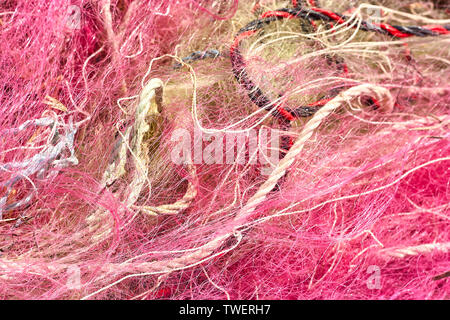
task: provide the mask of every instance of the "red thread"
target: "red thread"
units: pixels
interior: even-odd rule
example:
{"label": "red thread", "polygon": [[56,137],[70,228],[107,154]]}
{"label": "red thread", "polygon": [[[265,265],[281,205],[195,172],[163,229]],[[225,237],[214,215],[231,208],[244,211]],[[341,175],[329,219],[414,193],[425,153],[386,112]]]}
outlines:
{"label": "red thread", "polygon": [[327,99],[323,99],[307,105],[310,107],[322,106],[324,105],[333,99],[331,98]]}
{"label": "red thread", "polygon": [[437,25],[430,25],[426,26],[423,26],[423,28],[427,29],[440,34],[450,34],[450,31],[445,29],[443,26]]}
{"label": "red thread", "polygon": [[376,107],[376,108],[380,109],[381,107],[381,105],[378,100],[377,100],[372,97],[371,96],[371,100]]}
{"label": "red thread", "polygon": [[281,11],[269,11],[264,13],[263,13],[260,18],[263,19],[263,18],[272,17],[274,16],[279,17],[291,19],[296,18],[295,16],[287,12]]}
{"label": "red thread", "polygon": [[333,23],[329,23],[330,28],[333,34],[334,32],[335,34],[334,25]]}
{"label": "red thread", "polygon": [[382,23],[380,24],[374,23],[374,25],[378,26],[383,29],[387,31],[392,35],[396,37],[401,38],[411,37],[413,35],[405,33],[404,33],[387,24]]}
{"label": "red thread", "polygon": [[157,299],[166,298],[170,297],[170,296],[172,293],[172,291],[170,287],[164,287],[160,289],[155,293],[155,298]]}

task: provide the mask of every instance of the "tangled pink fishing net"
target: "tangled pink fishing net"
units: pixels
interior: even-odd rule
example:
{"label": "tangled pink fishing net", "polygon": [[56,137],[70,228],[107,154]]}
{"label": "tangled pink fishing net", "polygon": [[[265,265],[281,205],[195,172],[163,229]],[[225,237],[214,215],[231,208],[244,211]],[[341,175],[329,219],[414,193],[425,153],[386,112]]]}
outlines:
{"label": "tangled pink fishing net", "polygon": [[192,0],[143,1],[139,0],[81,0],[43,1],[6,0],[0,3],[0,299],[449,299],[449,292],[450,102],[450,9],[445,1],[364,1]]}

